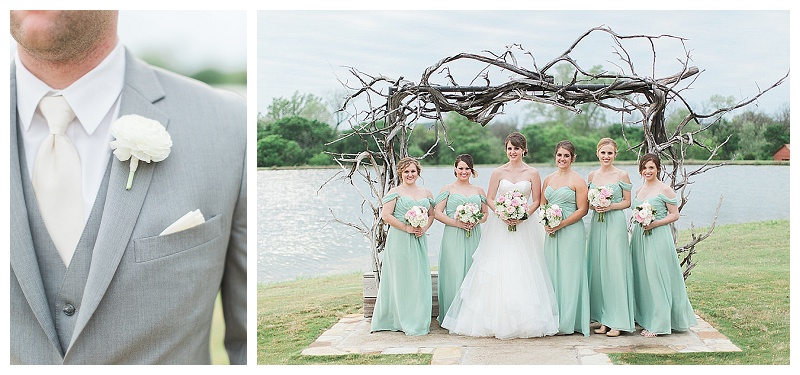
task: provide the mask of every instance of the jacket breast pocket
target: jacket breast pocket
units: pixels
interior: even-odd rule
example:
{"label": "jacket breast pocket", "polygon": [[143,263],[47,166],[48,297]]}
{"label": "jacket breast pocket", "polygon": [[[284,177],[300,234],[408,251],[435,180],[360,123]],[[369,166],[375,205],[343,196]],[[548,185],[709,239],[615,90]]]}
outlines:
{"label": "jacket breast pocket", "polygon": [[135,262],[140,263],[149,261],[184,252],[205,244],[218,238],[222,232],[222,215],[216,215],[208,220],[204,223],[185,230],[165,235],[142,238],[134,240]]}

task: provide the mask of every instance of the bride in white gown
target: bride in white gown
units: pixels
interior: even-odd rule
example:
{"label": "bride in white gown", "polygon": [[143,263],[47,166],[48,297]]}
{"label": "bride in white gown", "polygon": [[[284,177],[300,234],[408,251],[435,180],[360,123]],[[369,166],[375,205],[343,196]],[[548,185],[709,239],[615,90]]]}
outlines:
{"label": "bride in white gown", "polygon": [[[522,157],[527,153],[526,140],[522,134],[514,132],[507,137],[505,143],[509,162],[493,170],[487,195],[490,208],[494,207],[495,199],[506,192],[516,189],[523,193],[528,200],[528,219],[522,221],[502,219],[492,212],[481,228],[482,235],[470,268],[441,325],[453,334],[504,339],[536,337],[555,335],[558,331],[558,309],[553,287],[546,266],[544,254],[544,229],[539,220],[537,209],[540,201],[541,180],[537,170],[522,162]],[[509,231],[508,225],[517,225],[517,231]]]}

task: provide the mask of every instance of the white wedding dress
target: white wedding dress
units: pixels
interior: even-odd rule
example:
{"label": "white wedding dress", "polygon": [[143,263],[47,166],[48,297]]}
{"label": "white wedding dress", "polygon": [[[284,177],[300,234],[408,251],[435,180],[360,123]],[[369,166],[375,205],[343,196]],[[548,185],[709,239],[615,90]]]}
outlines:
{"label": "white wedding dress", "polygon": [[[473,262],[441,325],[453,334],[504,339],[539,337],[558,333],[558,310],[555,294],[546,266],[544,251],[544,228],[539,222],[538,210],[534,215],[518,225],[516,232],[511,232],[503,221],[492,212],[481,228],[481,239],[473,257]],[[530,181],[511,182],[507,180],[500,180],[497,196],[514,189],[520,190],[527,198],[531,192]]]}

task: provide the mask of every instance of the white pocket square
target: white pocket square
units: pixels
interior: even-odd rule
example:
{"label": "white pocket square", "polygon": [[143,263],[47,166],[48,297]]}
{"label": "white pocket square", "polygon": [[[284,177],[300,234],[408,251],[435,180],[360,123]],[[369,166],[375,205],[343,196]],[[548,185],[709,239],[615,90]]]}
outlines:
{"label": "white pocket square", "polygon": [[170,225],[163,231],[159,235],[164,235],[181,231],[204,223],[205,219],[199,209],[189,212]]}

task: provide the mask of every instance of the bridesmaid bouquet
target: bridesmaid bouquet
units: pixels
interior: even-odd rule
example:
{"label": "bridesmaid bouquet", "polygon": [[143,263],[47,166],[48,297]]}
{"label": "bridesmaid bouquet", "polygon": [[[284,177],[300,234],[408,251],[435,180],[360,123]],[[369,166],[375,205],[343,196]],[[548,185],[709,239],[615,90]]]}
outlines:
{"label": "bridesmaid bouquet", "polygon": [[[563,218],[563,214],[562,210],[558,204],[551,204],[549,203],[541,208],[542,212],[541,219],[541,223],[546,226],[552,228],[558,226],[561,222]],[[549,236],[551,237],[555,237],[555,233],[550,233]]]}
{"label": "bridesmaid bouquet", "polygon": [[[596,207],[608,207],[612,203],[611,198],[613,194],[612,190],[603,185],[595,188],[589,189],[588,194],[588,200],[590,205]],[[598,216],[598,222],[604,222],[604,213],[599,211]]]}
{"label": "bridesmaid bouquet", "polygon": [[[652,223],[655,219],[656,212],[655,208],[650,205],[649,202],[645,202],[633,208],[633,220],[635,221],[643,227]],[[651,235],[651,230],[645,230],[643,235]]]}
{"label": "bridesmaid bouquet", "polygon": [[413,206],[407,212],[404,217],[409,224],[413,227],[420,228],[426,226],[428,223],[428,208],[421,206]]}
{"label": "bridesmaid bouquet", "polygon": [[[456,208],[455,219],[461,222],[475,224],[482,219],[484,215],[479,206],[473,203],[464,203],[466,204],[460,205]],[[471,237],[471,228],[467,232],[467,237]]]}
{"label": "bridesmaid bouquet", "polygon": [[[495,203],[495,211],[499,216],[505,220],[513,219],[522,220],[527,219],[527,207],[528,209],[527,198],[518,190],[511,190],[498,197]],[[516,225],[508,225],[508,231],[516,232]]]}

